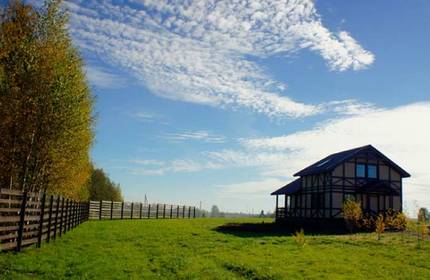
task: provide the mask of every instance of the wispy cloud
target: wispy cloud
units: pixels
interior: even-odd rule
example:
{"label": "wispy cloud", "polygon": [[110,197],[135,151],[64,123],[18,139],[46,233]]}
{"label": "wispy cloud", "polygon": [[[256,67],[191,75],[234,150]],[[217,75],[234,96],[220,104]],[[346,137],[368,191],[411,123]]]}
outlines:
{"label": "wispy cloud", "polygon": [[311,115],[321,112],[321,107],[314,104],[306,104],[293,100],[284,94],[285,85],[272,79],[255,63],[247,59],[248,56],[265,57],[276,55],[284,56],[286,60],[289,53],[307,48],[319,53],[331,69],[342,71],[349,69],[360,70],[373,63],[374,56],[359,45],[347,32],[333,33],[324,27],[312,0],[287,0],[248,2],[244,1],[147,1],[143,2],[134,0],[122,1],[120,6],[108,0],[99,1],[67,0],[67,6],[72,14],[72,32],[76,42],[83,48],[104,58],[106,62],[129,71],[142,81],[154,93],[167,98],[225,108],[234,108],[244,107],[272,117],[299,117]]}
{"label": "wispy cloud", "polygon": [[159,160],[149,159],[132,159],[134,160],[129,160],[130,164],[131,163],[142,165],[155,165],[157,166],[164,165],[164,162]]}
{"label": "wispy cloud", "polygon": [[260,192],[262,196],[268,194],[270,190],[280,186],[278,182],[287,182],[292,179],[292,174],[331,153],[363,145],[372,144],[412,174],[411,178],[404,180],[404,198],[408,204],[412,206],[412,201],[417,201],[419,205],[430,206],[430,174],[427,167],[427,163],[430,156],[430,147],[428,143],[430,132],[427,128],[430,121],[430,102],[424,102],[397,107],[399,108],[370,110],[367,114],[354,114],[324,122],[311,129],[277,137],[241,139],[239,149],[227,149],[202,153],[198,159],[184,159],[167,162],[162,174],[170,172],[196,172],[208,169],[223,169],[246,168],[252,167],[254,175],[261,176],[261,180],[232,184],[225,187],[222,192],[224,196],[238,192],[246,192],[245,188],[250,187],[250,192],[257,193],[261,190],[266,190],[266,182],[276,181],[272,189],[267,188],[267,193]]}
{"label": "wispy cloud", "polygon": [[198,131],[186,131],[175,133],[167,133],[163,135],[163,138],[173,141],[189,141],[187,140],[201,141],[209,143],[222,143],[226,142],[226,138],[223,136],[214,134],[208,131],[202,130]]}
{"label": "wispy cloud", "polygon": [[428,143],[430,132],[426,128],[430,120],[430,102],[412,104],[388,110],[379,110],[366,114],[362,114],[340,118],[323,123],[313,129],[278,137],[250,139],[242,140],[242,146],[256,154],[265,153],[279,154],[283,156],[287,153],[286,163],[278,168],[272,168],[272,174],[291,174],[331,153],[350,148],[370,144],[375,146],[412,174],[412,177],[404,181],[404,197],[409,204],[415,200],[421,205],[430,205],[430,174],[427,167],[427,162],[430,155],[430,147]]}
{"label": "wispy cloud", "polygon": [[237,197],[241,198],[245,197],[264,196],[266,197],[277,188],[281,187],[285,185],[285,181],[281,180],[277,178],[269,178],[260,180],[253,181],[249,181],[229,184],[215,186],[220,188],[220,196],[223,197],[223,196],[231,198],[232,197]]}
{"label": "wispy cloud", "polygon": [[[155,176],[164,175],[168,173],[178,173],[176,172],[185,173],[198,172],[203,170],[214,169],[221,169],[224,167],[218,163],[214,162],[207,162],[189,159],[176,159],[160,162],[153,160],[138,160],[130,161],[131,163],[135,163],[139,165],[143,165],[143,167],[140,166],[131,168],[129,173],[136,175],[148,175]],[[157,162],[153,165],[152,161]]]}
{"label": "wispy cloud", "polygon": [[116,74],[108,72],[108,71],[102,68],[93,66],[86,66],[85,69],[87,77],[90,83],[91,84],[100,88],[107,88],[112,89],[125,87],[127,84],[125,79]]}

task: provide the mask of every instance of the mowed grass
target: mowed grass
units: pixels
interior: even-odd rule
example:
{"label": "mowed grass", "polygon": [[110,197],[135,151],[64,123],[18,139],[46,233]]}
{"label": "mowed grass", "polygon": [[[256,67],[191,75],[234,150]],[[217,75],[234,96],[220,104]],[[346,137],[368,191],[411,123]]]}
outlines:
{"label": "mowed grass", "polygon": [[430,241],[423,241],[418,249],[415,238],[397,233],[385,234],[379,242],[373,234],[337,235],[321,235],[307,236],[308,245],[302,246],[295,243],[291,235],[268,232],[227,233],[216,230],[218,226],[228,223],[261,223],[262,219],[197,219],[193,220],[150,220],[94,221],[86,222],[50,244],[43,244],[42,249],[28,248],[21,253],[0,253],[0,279],[62,279],[66,278],[79,279],[430,279]]}

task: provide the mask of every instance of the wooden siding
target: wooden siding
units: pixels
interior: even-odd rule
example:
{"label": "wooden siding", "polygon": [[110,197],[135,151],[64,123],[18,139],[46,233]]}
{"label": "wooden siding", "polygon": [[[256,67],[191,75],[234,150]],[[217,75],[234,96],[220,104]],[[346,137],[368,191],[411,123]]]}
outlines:
{"label": "wooden siding", "polygon": [[[402,211],[402,183],[400,174],[392,168],[382,159],[372,154],[358,154],[357,156],[346,161],[335,168],[332,172],[313,175],[307,175],[302,177],[302,190],[297,193],[286,198],[289,203],[285,203],[285,208],[284,213],[285,217],[312,218],[342,218],[342,206],[347,197],[351,197],[361,202],[363,210],[371,214],[375,214],[391,209],[395,211]],[[373,164],[377,165],[378,180],[389,186],[400,195],[386,194],[381,194],[361,192],[360,189],[369,179],[356,177],[355,171],[357,163]],[[318,194],[323,196],[323,205],[312,205],[312,194]]]}

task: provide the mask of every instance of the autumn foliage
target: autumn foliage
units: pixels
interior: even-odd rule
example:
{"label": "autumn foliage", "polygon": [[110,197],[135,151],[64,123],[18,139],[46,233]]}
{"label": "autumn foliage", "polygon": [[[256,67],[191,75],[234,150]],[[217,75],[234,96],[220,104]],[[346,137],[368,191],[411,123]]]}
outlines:
{"label": "autumn foliage", "polygon": [[77,50],[73,45],[66,29],[67,17],[61,10],[59,1],[47,1],[45,7],[39,10],[20,1],[11,1],[0,18],[0,187],[5,188],[34,191],[45,190],[79,200],[88,198],[88,191],[85,184],[91,171],[90,166],[89,152],[93,139],[93,119],[92,114],[93,100],[83,70],[83,62]]}

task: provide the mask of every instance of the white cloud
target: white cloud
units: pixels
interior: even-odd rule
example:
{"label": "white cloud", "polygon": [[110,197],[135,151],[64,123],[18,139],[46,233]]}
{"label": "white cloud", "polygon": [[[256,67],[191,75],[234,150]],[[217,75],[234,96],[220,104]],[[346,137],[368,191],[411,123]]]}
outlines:
{"label": "white cloud", "polygon": [[427,128],[430,121],[430,102],[422,102],[387,110],[380,110],[356,116],[346,117],[326,122],[311,130],[299,132],[284,136],[268,138],[241,140],[245,148],[256,153],[269,153],[280,154],[287,153],[289,158],[283,168],[273,169],[274,174],[291,174],[331,153],[363,145],[371,144],[412,174],[412,177],[404,180],[404,196],[408,204],[415,200],[421,205],[430,206],[430,174],[428,166],[428,159],[430,155],[430,132]]}
{"label": "white cloud", "polygon": [[265,57],[275,55],[287,57],[289,53],[308,48],[317,52],[325,59],[331,68],[342,71],[349,69],[360,70],[373,62],[373,55],[364,49],[346,32],[334,34],[324,27],[318,14],[312,0],[242,1],[144,1],[123,1],[121,6],[113,4],[112,1],[93,1],[73,0],[67,2],[67,7],[71,11],[72,33],[77,43],[86,50],[97,54],[113,66],[125,69],[144,82],[153,93],[171,99],[233,109],[244,107],[260,113],[275,117],[298,117],[321,113],[320,106],[297,102],[284,95],[285,85],[268,77],[258,65],[247,58],[247,56]]}
{"label": "white cloud", "polygon": [[162,137],[168,140],[177,141],[185,141],[189,140],[202,141],[209,143],[223,143],[227,140],[223,136],[214,134],[208,131],[202,130],[198,130],[200,131],[185,131],[177,133],[167,133]]}
{"label": "white cloud", "polygon": [[131,174],[136,175],[154,176],[159,176],[164,175],[164,171],[162,168],[156,169],[139,168],[135,168],[130,171]]}
{"label": "white cloud", "polygon": [[135,159],[128,162],[141,165],[155,165],[157,166],[164,165],[164,162],[159,160],[147,159]]}
{"label": "white cloud", "polygon": [[[210,162],[200,161],[189,159],[175,159],[166,161],[162,161],[150,159],[144,159],[142,160],[130,160],[129,163],[140,165],[140,166],[131,168],[130,173],[134,175],[142,175],[157,176],[164,175],[167,173],[187,173],[198,172],[203,170],[214,169],[221,169],[224,167],[218,163],[214,162]],[[142,165],[145,167],[140,167]]]}
{"label": "white cloud", "polygon": [[[252,175],[263,179],[236,183],[222,186],[220,195],[235,197],[241,193],[245,195],[260,196],[260,203],[264,198],[271,203],[268,199],[269,193],[292,179],[292,174],[330,154],[351,148],[372,144],[413,176],[404,180],[404,191],[405,205],[414,205],[414,200],[421,206],[430,207],[430,172],[428,166],[428,160],[430,156],[430,130],[427,129],[430,122],[430,102],[421,102],[390,109],[383,109],[371,110],[366,114],[350,115],[324,122],[312,129],[298,132],[283,136],[240,140],[241,148],[236,150],[228,149],[203,153],[198,160],[177,160],[176,163],[170,162],[164,172],[196,172],[208,169],[216,169],[253,168]],[[409,209],[409,213],[413,213],[414,209]]]}
{"label": "white cloud", "polygon": [[126,80],[116,74],[111,73],[104,69],[99,67],[90,66],[86,66],[85,69],[87,77],[90,83],[91,84],[100,88],[121,88],[126,86]]}
{"label": "white cloud", "polygon": [[259,196],[265,196],[265,197],[276,189],[281,187],[285,185],[285,181],[275,178],[268,178],[263,180],[251,181],[230,184],[220,185],[216,186],[221,189],[220,192],[220,196],[226,196],[228,197],[237,196],[242,198],[246,196],[250,197]]}

